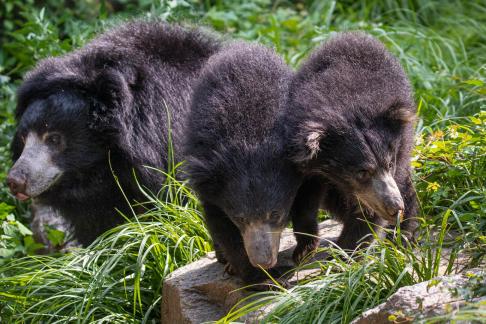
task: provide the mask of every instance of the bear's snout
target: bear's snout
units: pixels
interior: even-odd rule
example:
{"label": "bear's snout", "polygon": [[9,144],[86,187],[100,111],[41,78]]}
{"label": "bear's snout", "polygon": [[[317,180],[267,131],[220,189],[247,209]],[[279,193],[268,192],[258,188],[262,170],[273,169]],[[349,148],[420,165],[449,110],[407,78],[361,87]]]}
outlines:
{"label": "bear's snout", "polygon": [[276,228],[264,223],[249,224],[244,230],[242,234],[245,248],[250,262],[254,267],[268,269],[274,267],[277,262],[280,239],[280,236],[282,229]]}
{"label": "bear's snout", "polygon": [[399,197],[391,197],[385,201],[385,208],[389,216],[392,218],[396,217],[398,213],[402,212],[404,209],[404,204],[403,200],[400,195]]}
{"label": "bear's snout", "polygon": [[392,175],[388,172],[383,172],[374,176],[371,182],[371,186],[366,188],[357,194],[358,198],[368,207],[378,213],[379,216],[387,221],[392,222],[396,220],[397,215],[402,215],[404,208],[404,202],[399,189]]}

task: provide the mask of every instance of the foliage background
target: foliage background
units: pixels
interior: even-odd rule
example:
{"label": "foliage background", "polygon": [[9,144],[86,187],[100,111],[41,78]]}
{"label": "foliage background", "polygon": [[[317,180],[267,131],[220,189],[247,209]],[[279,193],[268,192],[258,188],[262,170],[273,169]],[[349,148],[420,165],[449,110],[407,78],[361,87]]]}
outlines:
{"label": "foliage background", "polygon": [[[284,302],[268,319],[281,321],[324,320],[347,323],[360,311],[380,302],[400,286],[436,276],[436,252],[443,248],[466,254],[471,266],[482,265],[486,246],[486,148],[485,74],[486,52],[486,4],[482,1],[369,0],[353,1],[302,0],[298,1],[273,0],[235,1],[211,0],[138,0],[26,1],[4,0],[0,6],[0,321],[11,322],[48,321],[150,321],[158,318],[162,278],[174,269],[199,257],[211,249],[210,240],[202,222],[197,201],[188,188],[171,178],[165,186],[172,192],[171,199],[162,201],[147,193],[147,199],[155,202],[155,207],[139,218],[108,233],[92,246],[64,256],[37,257],[33,255],[36,247],[28,227],[30,215],[27,206],[16,202],[8,193],[4,180],[11,163],[8,147],[14,127],[15,90],[25,73],[41,58],[59,55],[82,46],[99,32],[131,18],[156,19],[202,25],[235,38],[258,41],[274,47],[293,68],[316,46],[337,31],[362,29],[379,38],[400,59],[414,85],[420,120],[417,125],[417,145],[413,159],[416,185],[420,200],[423,231],[420,255],[413,261],[414,250],[398,249],[384,241],[380,251],[367,251],[369,259],[384,251],[390,262],[390,274],[371,266],[361,274],[378,273],[394,283],[385,290],[375,286],[357,285],[355,291],[377,291],[376,298],[359,299],[351,292],[343,293],[339,281],[363,268],[360,263],[329,264],[320,266],[340,268],[333,280],[326,282],[318,297],[333,291],[348,297],[355,310],[333,306],[330,299],[321,298],[315,309],[303,309]],[[307,294],[304,286],[295,292],[303,299],[316,300],[316,296]],[[270,297],[285,301],[284,292]],[[438,242],[431,233],[444,233]],[[322,313],[323,308],[333,312]],[[411,262],[413,269],[406,267]]]}

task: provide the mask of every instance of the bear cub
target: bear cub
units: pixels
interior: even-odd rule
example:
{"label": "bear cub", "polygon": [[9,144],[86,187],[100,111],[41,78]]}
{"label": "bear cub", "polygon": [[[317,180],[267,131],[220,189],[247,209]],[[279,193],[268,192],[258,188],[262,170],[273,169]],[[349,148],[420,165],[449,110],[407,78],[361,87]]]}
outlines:
{"label": "bear cub", "polygon": [[[292,152],[292,159],[306,175],[306,191],[319,193],[307,205],[312,206],[319,204],[343,223],[343,229],[337,243],[344,249],[355,249],[374,230],[394,224],[399,216],[402,220],[401,229],[411,233],[415,227],[414,219],[417,214],[417,200],[411,177],[410,156],[414,141],[414,123],[416,112],[409,80],[396,58],[388,52],[381,42],[363,33],[345,33],[333,38],[312,53],[299,69],[290,85],[285,125]],[[309,228],[316,228],[316,218],[307,217]]]}
{"label": "bear cub", "polygon": [[238,42],[229,45],[208,60],[193,94],[191,111],[188,120],[186,149],[187,171],[192,186],[198,194],[204,208],[206,222],[216,248],[218,260],[226,265],[227,271],[239,275],[246,283],[257,283],[268,277],[259,268],[270,269],[271,275],[280,276],[275,267],[277,259],[281,232],[289,222],[289,212],[294,198],[301,182],[301,176],[287,157],[282,127],[278,120],[283,112],[288,86],[292,73],[280,57],[271,50],[260,45]]}

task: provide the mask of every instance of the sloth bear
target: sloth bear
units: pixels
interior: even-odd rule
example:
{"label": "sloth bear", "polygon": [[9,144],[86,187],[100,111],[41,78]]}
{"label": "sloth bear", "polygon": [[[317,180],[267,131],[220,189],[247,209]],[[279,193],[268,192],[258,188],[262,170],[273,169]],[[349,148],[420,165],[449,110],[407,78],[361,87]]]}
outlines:
{"label": "sloth bear", "polygon": [[[34,232],[44,243],[48,243],[44,231],[45,224],[71,230],[74,238],[82,245],[88,245],[100,234],[123,220],[117,211],[130,214],[129,203],[143,199],[134,177],[134,171],[141,186],[156,193],[165,179],[161,173],[150,170],[146,166],[167,170],[168,162],[168,140],[170,131],[177,160],[181,160],[180,146],[182,141],[184,120],[188,112],[192,87],[207,59],[220,49],[220,40],[199,30],[158,22],[130,22],[98,37],[82,48],[64,56],[42,60],[26,77],[18,92],[16,115],[18,126],[11,145],[14,164],[8,175],[7,181],[12,193],[20,200],[32,199]],[[114,174],[127,197],[119,190]]]}
{"label": "sloth bear", "polygon": [[[402,229],[411,233],[415,226],[414,218],[417,214],[417,200],[411,177],[410,156],[413,145],[414,123],[416,112],[409,81],[397,59],[390,54],[381,42],[363,33],[343,33],[330,40],[312,54],[297,72],[290,85],[286,116],[287,134],[292,147],[292,159],[306,175],[307,179],[302,190],[318,193],[307,197],[309,207],[319,204],[343,223],[343,230],[337,242],[343,249],[355,249],[359,240],[381,227],[394,224],[398,216],[403,217]],[[307,218],[310,234],[317,234],[316,216]],[[371,225],[362,220],[370,220]]]}
{"label": "sloth bear", "polygon": [[194,90],[191,109],[188,119],[185,150],[187,163],[187,173],[190,183],[197,193],[204,207],[205,219],[216,248],[218,261],[226,264],[226,271],[239,275],[246,283],[258,283],[267,277],[259,268],[270,269],[271,274],[279,276],[276,266],[281,232],[289,222],[289,211],[301,181],[301,176],[294,165],[287,158],[286,146],[283,140],[283,127],[277,122],[284,108],[288,84],[293,73],[275,52],[263,46],[239,42],[230,45],[209,59]]}

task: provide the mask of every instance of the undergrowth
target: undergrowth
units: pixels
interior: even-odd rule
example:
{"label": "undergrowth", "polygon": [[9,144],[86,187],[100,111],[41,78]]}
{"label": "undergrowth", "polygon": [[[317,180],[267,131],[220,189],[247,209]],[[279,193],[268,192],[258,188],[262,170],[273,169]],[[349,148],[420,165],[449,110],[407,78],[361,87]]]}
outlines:
{"label": "undergrowth", "polygon": [[[168,1],[68,1],[64,7],[54,0],[40,2],[7,0],[0,3],[0,186],[0,323],[54,322],[153,322],[159,320],[163,279],[173,270],[199,258],[211,249],[210,239],[203,223],[197,200],[187,186],[171,176],[158,195],[147,194],[146,212],[118,227],[106,233],[90,246],[65,255],[35,256],[36,246],[28,226],[30,216],[26,205],[16,202],[3,184],[10,162],[8,147],[14,128],[15,91],[25,73],[44,57],[61,54],[81,46],[99,32],[130,18],[159,19],[205,25],[236,38],[255,40],[276,48],[291,66],[297,67],[313,48],[339,31],[361,29],[377,37],[400,59],[412,82],[419,111],[413,160],[416,187],[421,206],[421,236],[416,245],[408,246],[381,239],[355,259],[350,259],[343,255],[313,266],[321,268],[322,274],[291,289],[260,294],[260,301],[236,307],[222,322],[242,320],[245,314],[267,303],[276,303],[264,321],[291,323],[348,323],[363,311],[382,302],[400,287],[432,278],[438,274],[442,250],[447,249],[466,258],[468,267],[483,267],[486,248],[486,104],[486,6],[480,1],[429,1],[417,0],[395,1],[333,1],[303,0],[294,2],[285,0],[223,1],[174,0]],[[475,302],[442,316],[425,320],[431,323],[485,318],[485,304]]]}
{"label": "undergrowth", "polygon": [[[400,287],[411,285],[436,277],[443,266],[442,272],[451,273],[455,259],[454,255],[444,264],[442,257],[443,242],[447,233],[445,225],[442,230],[435,238],[437,243],[431,244],[431,232],[425,231],[419,241],[423,240],[428,241],[426,245],[409,242],[401,244],[401,236],[398,231],[396,242],[376,237],[374,244],[368,248],[354,252],[352,257],[336,247],[331,247],[324,249],[331,257],[325,261],[303,266],[303,268],[318,268],[322,272],[319,276],[301,280],[300,284],[290,289],[285,289],[281,287],[276,291],[262,292],[252,296],[236,305],[228,315],[218,322],[223,323],[230,323],[248,314],[260,310],[271,304],[270,312],[259,320],[263,323],[348,323],[358,316],[364,311],[381,303]],[[450,215],[450,210],[444,214],[443,224],[447,224],[447,219]]]}
{"label": "undergrowth", "polygon": [[0,318],[10,322],[48,322],[57,323],[76,322],[80,323],[103,322],[146,322],[159,316],[162,281],[170,272],[179,267],[196,260],[211,250],[208,233],[205,228],[195,199],[191,192],[181,183],[169,176],[167,183],[163,188],[165,193],[170,192],[163,200],[147,193],[147,198],[152,207],[143,214],[116,228],[105,233],[86,249],[77,249],[68,254],[53,256],[33,256],[16,260],[2,266],[0,272]]}

